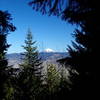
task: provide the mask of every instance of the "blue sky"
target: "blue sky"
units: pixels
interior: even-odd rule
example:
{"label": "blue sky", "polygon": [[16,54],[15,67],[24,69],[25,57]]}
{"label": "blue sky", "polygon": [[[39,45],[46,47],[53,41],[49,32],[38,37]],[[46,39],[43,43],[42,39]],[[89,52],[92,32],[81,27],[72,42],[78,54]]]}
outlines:
{"label": "blue sky", "polygon": [[43,50],[48,48],[53,49],[53,50],[58,52],[59,51],[61,52],[66,51],[67,45],[71,45],[71,40],[73,40],[71,33],[73,33],[73,31],[75,27],[70,24],[69,24],[54,16],[50,17],[49,17],[45,15],[41,15],[41,13],[33,11],[31,7],[27,4],[29,0],[0,0],[0,10],[4,10],[2,11],[8,10],[8,12],[12,15],[13,21],[12,21],[17,28],[18,29],[14,32],[10,34],[9,33],[8,40],[8,44],[9,42],[12,46],[8,49],[8,53],[10,53],[23,52],[23,48],[20,46],[24,45],[24,41],[27,33],[28,28],[30,28],[34,37],[34,41],[35,39],[37,42],[38,49],[39,51],[43,51]]}

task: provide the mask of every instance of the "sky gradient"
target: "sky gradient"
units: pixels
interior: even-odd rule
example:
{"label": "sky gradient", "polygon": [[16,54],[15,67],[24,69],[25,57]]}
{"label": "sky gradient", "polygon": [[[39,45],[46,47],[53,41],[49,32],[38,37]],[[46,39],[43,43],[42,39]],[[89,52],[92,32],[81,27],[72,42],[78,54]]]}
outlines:
{"label": "sky gradient", "polygon": [[6,10],[12,15],[13,21],[12,21],[13,23],[16,27],[17,28],[16,31],[10,34],[9,35],[7,39],[9,44],[11,44],[11,46],[8,50],[8,53],[16,53],[23,52],[23,48],[20,46],[24,45],[24,40],[25,40],[28,29],[29,28],[30,28],[34,37],[34,41],[35,39],[37,42],[38,50],[41,51],[42,51],[48,48],[52,49],[57,52],[65,52],[67,47],[67,45],[71,45],[71,40],[73,40],[71,33],[73,33],[73,31],[75,27],[68,23],[61,20],[61,19],[54,16],[49,17],[45,15],[41,15],[41,13],[33,11],[31,7],[27,4],[30,0],[0,0],[0,10],[6,11]]}

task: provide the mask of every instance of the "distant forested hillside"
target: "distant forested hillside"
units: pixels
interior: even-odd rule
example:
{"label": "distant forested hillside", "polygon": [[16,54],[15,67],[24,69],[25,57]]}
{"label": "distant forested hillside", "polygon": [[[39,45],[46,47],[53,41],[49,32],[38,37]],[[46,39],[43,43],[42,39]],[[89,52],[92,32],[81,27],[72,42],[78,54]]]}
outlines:
{"label": "distant forested hillside", "polygon": [[[67,52],[41,52],[40,51],[39,56],[43,62],[45,61],[46,62],[47,61],[52,63],[56,63],[56,60],[63,58],[69,55],[68,54]],[[12,54],[7,54],[7,58],[9,63],[9,65],[13,65],[14,67],[18,67],[18,64],[22,63],[23,56],[22,53],[10,53]]]}

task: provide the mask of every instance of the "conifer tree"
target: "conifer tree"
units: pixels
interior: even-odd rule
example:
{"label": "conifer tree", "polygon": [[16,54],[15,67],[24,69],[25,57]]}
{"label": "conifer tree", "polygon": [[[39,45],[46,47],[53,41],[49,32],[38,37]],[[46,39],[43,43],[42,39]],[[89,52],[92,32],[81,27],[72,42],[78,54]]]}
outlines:
{"label": "conifer tree", "polygon": [[59,87],[60,83],[60,76],[59,72],[56,67],[56,65],[52,64],[47,64],[47,70],[44,80],[45,84],[42,85],[44,86],[43,89],[42,93],[43,97],[42,95],[43,100],[48,100],[46,99],[50,100],[54,100],[57,99],[58,100],[57,96],[58,94]]}
{"label": "conifer tree", "polygon": [[46,79],[48,87],[49,91],[49,92],[53,93],[56,92],[59,86],[60,82],[60,74],[56,67],[56,65],[52,64],[48,64],[47,67],[47,81]]}
{"label": "conifer tree", "polygon": [[[39,58],[39,53],[38,53],[37,47],[35,46],[35,43],[37,42],[32,40],[33,39],[32,34],[30,30],[28,30],[28,33],[25,41],[25,46],[22,46],[24,48],[25,51],[25,53],[23,54],[25,56],[23,60],[24,61],[23,67],[24,66],[24,69],[26,67],[27,68],[27,67],[31,67],[33,70],[35,72],[36,69],[39,69],[36,66],[39,66],[41,63]],[[28,65],[28,66],[27,66]],[[34,74],[35,74],[35,73]]]}
{"label": "conifer tree", "polygon": [[39,56],[39,52],[38,54],[37,47],[35,45],[36,41],[33,41],[32,34],[30,30],[28,30],[28,32],[25,42],[25,46],[22,47],[25,49],[25,53],[23,54],[24,58],[23,59],[23,63],[21,65],[22,70],[19,74],[19,76],[18,83],[20,88],[22,92],[20,93],[23,93],[19,95],[21,95],[21,99],[28,100],[32,100],[36,99],[36,98],[38,95],[41,83],[41,62]]}
{"label": "conifer tree", "polygon": [[9,47],[10,46],[7,42],[7,37],[8,33],[15,30],[15,26],[11,23],[10,22],[12,19],[10,14],[6,11],[0,11],[0,100],[4,100],[7,94],[6,88],[9,88],[5,86],[8,86],[8,81],[10,77],[9,71],[8,62],[6,58],[6,54],[7,50]]}

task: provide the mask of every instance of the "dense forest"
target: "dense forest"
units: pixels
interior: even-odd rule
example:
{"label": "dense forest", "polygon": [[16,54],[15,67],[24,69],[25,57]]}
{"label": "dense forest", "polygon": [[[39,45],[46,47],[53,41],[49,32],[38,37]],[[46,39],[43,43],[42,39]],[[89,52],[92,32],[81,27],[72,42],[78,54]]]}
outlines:
{"label": "dense forest", "polygon": [[[67,49],[69,54],[69,56],[62,59],[56,60],[62,65],[62,69],[57,69],[57,66],[53,64],[46,64],[47,68],[45,73],[43,73],[43,69],[44,67],[42,63],[41,58],[39,58],[39,54],[38,49],[36,45],[36,41],[33,38],[32,34],[30,30],[28,30],[24,45],[21,47],[26,51],[21,55],[24,55],[23,62],[22,64],[19,64],[20,67],[16,69],[12,66],[8,66],[8,61],[6,57],[7,51],[9,49],[10,45],[7,41],[7,37],[10,33],[15,31],[16,29],[12,22],[12,18],[10,13],[6,11],[1,11],[0,9],[0,100],[54,100],[61,100],[69,99],[67,100],[76,99],[88,99],[92,98],[96,99],[100,96],[98,96],[99,92],[99,59],[98,61],[99,55],[99,40],[100,24],[99,26],[100,21],[99,8],[100,10],[99,1],[89,0],[30,0],[29,5],[29,6],[33,8],[33,10],[38,11],[45,15],[52,16],[56,16],[61,19],[72,24],[75,24],[81,28],[76,28],[73,34],[75,41],[72,41],[72,46],[68,45]],[[65,74],[65,70],[67,69],[69,73],[68,77]]]}

